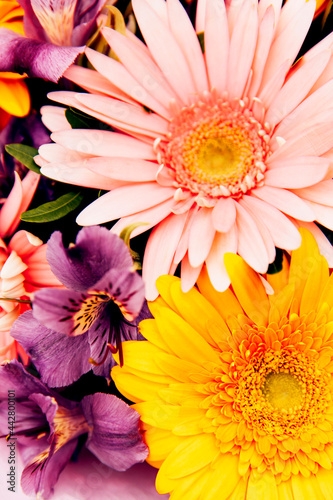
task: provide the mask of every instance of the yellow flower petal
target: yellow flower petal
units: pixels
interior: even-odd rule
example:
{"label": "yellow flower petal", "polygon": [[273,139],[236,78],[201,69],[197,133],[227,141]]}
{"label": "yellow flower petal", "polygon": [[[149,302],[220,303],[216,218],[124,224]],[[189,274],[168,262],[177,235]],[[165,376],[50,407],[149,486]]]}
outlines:
{"label": "yellow flower petal", "polygon": [[219,458],[214,465],[214,469],[211,474],[207,483],[204,496],[201,497],[206,500],[217,500],[215,499],[223,500],[227,499],[233,492],[240,481],[241,477],[238,472],[239,456],[228,453]]}
{"label": "yellow flower petal", "polygon": [[209,464],[217,457],[220,452],[216,445],[214,436],[210,434],[202,434],[184,438],[182,443],[175,448],[166,459],[161,467],[156,480],[156,485],[159,492],[161,486],[162,486],[164,478],[177,479],[193,473],[201,469]]}
{"label": "yellow flower petal", "polygon": [[246,500],[278,500],[278,496],[276,482],[275,478],[273,474],[269,472],[265,472],[261,474],[256,471],[252,471],[249,479]]}
{"label": "yellow flower petal", "polygon": [[[166,308],[160,308],[155,317],[158,328],[164,340],[168,345],[171,351],[179,357],[179,358],[196,363],[200,360],[200,364],[205,361],[209,361],[219,363],[219,356],[190,325],[186,322],[173,311]],[[179,338],[183,339],[180,343]]]}
{"label": "yellow flower petal", "polygon": [[228,327],[223,320],[214,307],[201,295],[197,289],[193,288],[185,294],[181,289],[181,281],[179,279],[170,286],[170,293],[173,301],[177,304],[179,315],[201,335],[207,342],[217,348],[218,342],[222,340],[219,336],[212,336],[212,332],[209,328],[209,323],[212,322],[217,324],[224,330],[229,333]]}
{"label": "yellow flower petal", "polygon": [[257,273],[239,256],[234,254],[229,253],[224,256],[225,263],[231,282],[235,294],[246,314],[258,325],[262,325],[266,326],[268,321],[269,305],[267,294],[261,281]]}
{"label": "yellow flower petal", "polygon": [[28,114],[30,107],[30,95],[28,89],[23,81],[19,81],[12,79],[2,79],[0,74],[0,107],[12,115],[22,117]]}
{"label": "yellow flower petal", "polygon": [[311,475],[310,477],[306,478],[299,474],[297,475],[291,475],[291,481],[292,489],[295,500],[307,500],[311,499],[320,500],[327,500],[324,495],[320,492],[315,476]]}
{"label": "yellow flower petal", "polygon": [[197,283],[199,289],[202,294],[214,307],[225,320],[229,315],[236,316],[243,313],[243,311],[239,303],[234,295],[230,289],[228,289],[224,292],[219,292],[215,290],[210,281],[206,266],[203,266],[202,270],[198,278]]}
{"label": "yellow flower petal", "polygon": [[[174,435],[167,430],[153,427],[145,431],[145,441],[149,448],[149,454],[146,460],[155,462],[157,461],[164,460],[171,452],[175,448],[183,442],[183,437]],[[135,404],[133,407],[136,408]]]}

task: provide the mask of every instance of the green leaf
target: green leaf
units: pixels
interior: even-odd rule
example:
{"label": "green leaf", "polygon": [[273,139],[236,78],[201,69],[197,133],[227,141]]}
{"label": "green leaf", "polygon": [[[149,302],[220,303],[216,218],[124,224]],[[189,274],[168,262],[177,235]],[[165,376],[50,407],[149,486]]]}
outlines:
{"label": "green leaf", "polygon": [[83,198],[82,194],[78,192],[71,192],[62,196],[56,200],[51,202],[46,203],[34,209],[25,212],[21,214],[21,220],[27,222],[43,223],[57,220],[65,216],[69,213],[77,208],[80,204]]}
{"label": "green leaf", "polygon": [[270,264],[267,271],[267,274],[275,274],[281,271],[283,266],[283,252],[281,249],[277,248],[276,249],[276,257],[273,263]]}
{"label": "green leaf", "polygon": [[90,129],[107,130],[112,131],[114,129],[105,123],[75,108],[71,107],[66,109],[65,114],[67,120],[73,129]]}
{"label": "green leaf", "polygon": [[15,143],[4,146],[7,153],[8,153],[20,162],[29,169],[37,173],[40,173],[40,168],[35,162],[33,158],[38,154],[38,150],[36,148],[23,144]]}
{"label": "green leaf", "polygon": [[205,49],[204,36],[204,32],[201,32],[197,34],[197,35],[201,48],[203,54],[205,53]]}

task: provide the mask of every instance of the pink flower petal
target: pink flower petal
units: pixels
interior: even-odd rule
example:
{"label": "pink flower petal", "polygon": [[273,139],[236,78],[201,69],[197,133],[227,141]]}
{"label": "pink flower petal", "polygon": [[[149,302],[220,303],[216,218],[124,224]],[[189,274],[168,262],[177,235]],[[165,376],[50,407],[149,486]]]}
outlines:
{"label": "pink flower petal", "polygon": [[[199,207],[196,205],[189,209],[181,237],[175,253],[173,262],[178,265],[180,263],[187,253],[189,240],[189,236],[192,223],[198,212]],[[185,212],[180,212],[183,213]]]}
{"label": "pink flower petal", "polygon": [[[257,44],[252,64],[253,74],[249,90],[246,94],[250,97],[254,97],[259,89],[265,65],[269,52],[274,33],[275,25],[275,17],[273,5],[269,5],[259,26]],[[261,0],[259,4],[259,8],[263,1]]]}
{"label": "pink flower petal", "polygon": [[181,49],[170,31],[165,24],[153,10],[149,6],[145,0],[132,0],[133,9],[139,24],[143,36],[152,55],[169,83],[183,103],[190,104],[190,95],[195,95],[196,91],[189,67]]}
{"label": "pink flower petal", "polygon": [[252,196],[244,195],[240,202],[242,206],[248,210],[252,210],[261,221],[264,225],[265,224],[270,232],[271,236],[276,247],[289,250],[293,250],[299,247],[301,243],[301,238],[300,234],[293,223],[282,213],[278,209],[263,201]]}
{"label": "pink flower petal", "polygon": [[216,233],[210,252],[206,260],[207,270],[212,284],[217,291],[222,292],[226,290],[230,284],[230,279],[224,263],[224,257],[225,253],[236,253],[238,241],[236,226],[233,226],[228,233]]}
{"label": "pink flower petal", "polygon": [[116,180],[123,180],[127,182],[145,182],[154,181],[156,177],[159,165],[155,163],[139,159],[115,157],[113,158],[106,158],[101,157],[97,158],[91,158],[85,162],[85,167],[93,172],[108,178]]}
{"label": "pink flower petal", "polygon": [[201,265],[205,260],[209,253],[216,232],[212,222],[212,209],[203,207],[198,209],[198,211],[194,218],[190,229],[188,247],[188,256],[191,266],[195,268]]}
{"label": "pink flower petal", "polygon": [[324,179],[330,164],[329,160],[319,157],[298,157],[294,158],[286,158],[286,159],[270,163],[270,169],[265,172],[265,185],[277,187],[281,188],[296,189],[310,186],[319,182]]}
{"label": "pink flower petal", "polygon": [[271,150],[275,151],[277,147],[274,140],[277,137],[282,137],[286,140],[289,140],[321,123],[328,122],[333,122],[333,108],[331,96],[333,92],[333,80],[326,84],[308,97],[289,115],[279,124],[274,133],[271,140]]}
{"label": "pink flower petal", "polygon": [[154,183],[144,183],[137,185],[124,186],[107,193],[96,200],[82,211],[77,218],[77,223],[82,226],[99,224],[142,211],[173,197],[175,191],[174,188],[162,187]]}
{"label": "pink flower petal", "polygon": [[146,296],[147,300],[153,300],[157,297],[158,293],[155,283],[157,278],[161,275],[168,274],[172,265],[174,255],[182,233],[186,218],[186,214],[176,215],[172,214],[162,221],[159,225],[155,227],[150,236],[147,243],[143,259],[142,274],[146,289]]}
{"label": "pink flower petal", "polygon": [[165,107],[160,104],[129,72],[121,63],[94,50],[87,48],[86,53],[87,57],[96,70],[106,78],[114,85],[127,94],[136,101],[138,101],[162,116],[165,116],[166,112]]}
{"label": "pink flower petal", "polygon": [[214,226],[217,231],[222,232],[228,232],[234,223],[236,216],[236,209],[234,200],[230,197],[226,198],[220,198],[213,209],[212,214],[212,221]]}
{"label": "pink flower petal", "polygon": [[331,56],[331,51],[327,50],[322,52],[315,60],[310,60],[291,76],[274,99],[266,114],[265,119],[273,127],[289,114],[306,96],[326,66]]}
{"label": "pink flower petal", "polygon": [[14,251],[23,259],[35,251],[37,247],[43,244],[42,240],[30,233],[24,230],[20,230],[14,234],[9,243],[8,248],[9,251]]}
{"label": "pink flower petal", "polygon": [[123,92],[98,72],[94,70],[75,65],[73,65],[64,73],[64,77],[70,80],[87,91],[96,94],[100,93],[103,94],[120,99],[126,102],[132,103],[136,102],[133,99],[129,98],[127,94]]}
{"label": "pink flower petal", "polygon": [[333,230],[333,207],[319,204],[320,203],[316,203],[309,201],[307,201],[307,202],[313,211],[315,215],[315,220],[321,224],[325,227],[331,230]]}
{"label": "pink flower petal", "polygon": [[286,190],[268,186],[254,189],[252,192],[253,195],[261,199],[271,205],[274,206],[283,212],[297,219],[307,221],[312,221],[315,219],[313,211],[309,207],[303,200],[291,192]]}
{"label": "pink flower petal", "polygon": [[333,206],[333,184],[332,180],[325,180],[313,186],[301,189],[294,190],[294,193],[298,196],[307,200],[329,206]]}
{"label": "pink flower petal", "polygon": [[225,6],[224,2],[217,0],[209,0],[206,4],[206,10],[204,30],[205,53],[205,57],[209,79],[210,87],[216,89],[221,93],[226,90],[227,72],[229,45],[229,31]]}
{"label": "pink flower petal", "polygon": [[146,131],[154,132],[154,136],[164,135],[167,131],[168,122],[156,114],[147,112],[141,107],[136,106],[105,96],[101,96],[81,93],[74,96],[78,101],[87,107],[110,118],[114,118],[118,122],[126,129],[127,124],[137,127],[142,133],[146,133]]}
{"label": "pink flower petal", "polygon": [[52,143],[50,144],[45,144],[41,146],[38,151],[41,157],[48,162],[56,162],[54,163],[81,161],[83,164],[87,158],[91,158],[91,155],[74,151],[62,146],[59,144]]}
{"label": "pink flower petal", "polygon": [[55,132],[51,135],[51,139],[55,142],[63,146],[76,151],[98,156],[114,157],[115,156],[121,157],[138,158],[149,160],[155,160],[156,158],[152,145],[144,143],[136,139],[124,134],[101,130],[79,129],[75,129],[68,131]]}
{"label": "pink flower petal", "polygon": [[62,163],[49,163],[41,167],[41,173],[45,176],[64,183],[98,189],[109,190],[114,189],[127,184],[127,181],[118,181],[92,171],[93,170],[87,168],[82,161]]}
{"label": "pink flower petal", "polygon": [[71,127],[65,116],[65,108],[58,107],[54,106],[43,106],[40,111],[41,111],[42,119],[43,124],[52,132],[63,130],[70,130]]}
{"label": "pink flower petal", "polygon": [[20,178],[16,171],[14,171],[15,177],[14,185],[8,197],[0,210],[0,237],[3,238],[12,234],[15,230],[20,222],[20,214],[27,209],[33,197],[39,181],[40,175],[32,171],[29,171],[22,182]]}
{"label": "pink flower petal", "polygon": [[267,255],[268,263],[270,263],[274,261],[276,255],[276,251],[275,246],[271,232],[269,228],[265,223],[263,219],[259,216],[258,211],[254,209],[254,207],[249,204],[244,203],[244,196],[238,202],[242,207],[246,209],[247,212],[251,217],[256,225],[263,240],[265,247]]}
{"label": "pink flower petal", "polygon": [[131,236],[132,237],[136,236],[150,229],[159,223],[168,216],[171,212],[172,207],[174,203],[173,197],[165,201],[146,210],[141,211],[136,213],[132,215],[122,217],[112,228],[110,231],[120,236],[121,231],[128,226],[132,224],[140,223],[140,225],[132,231]]}
{"label": "pink flower petal", "polygon": [[118,32],[104,27],[103,32],[104,37],[115,52],[127,70],[154,99],[160,103],[160,107],[164,109],[162,117],[169,117],[168,106],[170,100],[176,98],[176,94],[171,88],[160,69],[152,58],[148,51],[143,48],[133,41],[124,36]]}
{"label": "pink flower petal", "polygon": [[237,217],[236,216],[238,233],[238,247],[237,249],[240,256],[256,271],[262,273],[266,272],[269,262],[267,253],[263,239],[257,226],[252,218],[244,208],[238,203],[236,203]]}
{"label": "pink flower petal", "polygon": [[317,123],[310,129],[306,129],[300,133],[286,141],[280,148],[274,151],[269,160],[271,162],[293,156],[319,156],[330,150],[333,146],[333,136],[331,130],[332,130],[333,122],[326,122],[322,123]]}
{"label": "pink flower petal", "polygon": [[232,33],[230,44],[229,53],[227,87],[230,97],[238,98],[243,95],[244,89],[247,82],[255,51],[258,32],[258,22],[257,3],[252,0],[244,0],[242,6],[239,17]]}
{"label": "pink flower petal", "polygon": [[194,30],[191,22],[185,10],[179,1],[180,0],[168,0],[167,4],[169,19],[169,25],[172,32],[183,52],[192,75],[197,91],[200,93],[208,89],[208,84],[206,68],[202,52],[198,38]]}
{"label": "pink flower petal", "polygon": [[[288,18],[285,26],[280,33],[277,31],[276,37],[272,45],[265,67],[263,78],[263,85],[273,76],[284,61],[289,60],[291,66],[297,55],[308,31],[312,21],[316,6],[315,0],[304,1],[304,6],[300,9],[296,24],[295,19],[291,14]],[[283,20],[284,8],[283,8],[280,17],[279,26]]]}
{"label": "pink flower petal", "polygon": [[197,267],[192,267],[189,261],[187,253],[181,261],[181,288],[184,293],[188,292],[195,284],[197,280],[202,268],[202,264]]}
{"label": "pink flower petal", "polygon": [[4,265],[3,265],[0,273],[0,277],[2,280],[7,279],[13,278],[27,269],[27,266],[17,254],[15,251],[12,251],[6,261]]}

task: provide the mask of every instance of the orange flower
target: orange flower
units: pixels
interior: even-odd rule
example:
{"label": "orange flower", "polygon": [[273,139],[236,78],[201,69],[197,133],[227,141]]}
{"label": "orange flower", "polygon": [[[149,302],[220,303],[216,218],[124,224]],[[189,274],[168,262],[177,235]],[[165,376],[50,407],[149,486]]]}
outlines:
{"label": "orange flower", "polygon": [[[0,72],[0,129],[4,127],[8,121],[11,115],[17,116],[21,117],[27,115],[30,109],[30,97],[28,89],[23,80],[25,77],[16,73],[6,72]],[[0,0],[0,27],[10,29],[20,34],[24,35],[23,22],[24,9],[14,0]]]}

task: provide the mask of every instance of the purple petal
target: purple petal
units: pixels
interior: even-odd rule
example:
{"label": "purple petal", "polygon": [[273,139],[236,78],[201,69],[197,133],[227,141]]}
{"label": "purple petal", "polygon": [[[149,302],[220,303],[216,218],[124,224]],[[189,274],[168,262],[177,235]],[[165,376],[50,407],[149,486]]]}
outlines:
{"label": "purple petal", "polygon": [[35,293],[33,303],[33,314],[35,318],[48,328],[60,333],[73,337],[78,336],[88,331],[95,319],[102,313],[108,302],[108,297],[100,297],[70,290],[54,289],[49,288],[40,290]]}
{"label": "purple petal", "polygon": [[0,400],[7,400],[8,396],[8,390],[15,391],[15,396],[16,400],[26,399],[30,394],[35,393],[49,394],[50,392],[40,380],[28,373],[20,363],[14,360],[10,363],[7,363],[0,366]]}
{"label": "purple petal", "polygon": [[[86,333],[81,336],[72,338],[60,333],[55,332],[46,328],[34,318],[31,311],[27,311],[16,320],[11,330],[11,335],[18,340],[25,350],[30,356],[41,376],[42,381],[53,387],[62,387],[70,384],[77,380],[84,374],[88,372],[92,367],[89,361],[90,353],[90,349]],[[33,392],[42,392],[40,391],[30,391]]]}
{"label": "purple petal", "polygon": [[0,71],[8,71],[22,73],[26,73],[31,77],[43,78],[56,83],[66,70],[75,60],[78,55],[84,51],[84,47],[61,47],[45,42],[41,42],[21,36],[14,32],[5,28],[0,28],[0,42],[1,46],[0,59]]}
{"label": "purple petal", "polygon": [[24,10],[24,32],[27,37],[35,39],[41,41],[48,41],[47,37],[43,29],[32,8],[31,4],[31,0],[17,0]]}
{"label": "purple petal", "polygon": [[122,269],[131,267],[133,263],[128,249],[123,241],[105,228],[99,226],[85,227],[77,234],[75,246],[65,250],[62,240],[62,236],[60,232],[54,232],[48,242],[47,258],[53,272],[60,281],[67,287],[79,291],[83,291],[91,287],[100,280],[109,269],[116,268]]}
{"label": "purple petal", "polygon": [[133,321],[139,313],[143,305],[145,292],[143,280],[140,275],[136,272],[122,270],[118,268],[109,270],[96,285],[89,290],[89,292],[99,294],[104,293],[110,297],[119,307],[124,317],[129,321]]}
{"label": "purple petal", "polygon": [[96,394],[84,397],[81,403],[83,412],[89,425],[92,429],[89,434],[88,440],[86,446],[100,461],[116,470],[125,470],[136,463],[144,461],[148,454],[148,449],[142,439],[139,429],[139,424],[140,416],[136,411],[114,395],[96,393]]}
{"label": "purple petal", "polygon": [[75,26],[73,30],[72,37],[72,45],[81,45],[82,43],[86,43],[96,25],[96,18],[102,9],[105,4],[105,0],[97,0],[93,1],[89,0],[81,0],[77,3],[77,7],[75,12],[74,23]]}
{"label": "purple petal", "polygon": [[28,495],[36,494],[39,493],[41,498],[49,498],[61,472],[67,464],[73,454],[77,444],[77,440],[72,440],[60,448],[57,452],[50,456],[47,451],[37,456],[23,471],[21,478],[21,484],[24,492]]}

